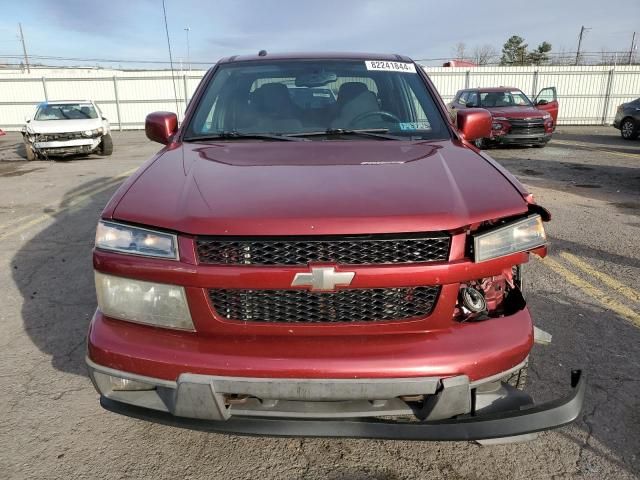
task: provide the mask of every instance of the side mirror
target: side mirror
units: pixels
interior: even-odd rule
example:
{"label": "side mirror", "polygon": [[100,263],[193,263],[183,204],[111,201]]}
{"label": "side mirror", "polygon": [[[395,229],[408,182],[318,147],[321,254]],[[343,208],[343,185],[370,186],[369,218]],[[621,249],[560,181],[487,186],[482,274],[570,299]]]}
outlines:
{"label": "side mirror", "polygon": [[24,118],[25,123],[29,123],[31,120],[31,116],[29,115],[25,115]]}
{"label": "side mirror", "polygon": [[459,131],[465,140],[471,142],[478,139],[491,137],[492,127],[492,116],[490,112],[484,109],[476,108],[471,108],[457,111],[457,126]]}
{"label": "side mirror", "polygon": [[536,105],[547,105],[549,102],[547,100],[541,99],[535,102]]}
{"label": "side mirror", "polygon": [[177,132],[178,125],[177,114],[170,112],[155,112],[147,115],[145,123],[145,132],[147,137],[151,140],[165,145],[170,143],[173,136]]}

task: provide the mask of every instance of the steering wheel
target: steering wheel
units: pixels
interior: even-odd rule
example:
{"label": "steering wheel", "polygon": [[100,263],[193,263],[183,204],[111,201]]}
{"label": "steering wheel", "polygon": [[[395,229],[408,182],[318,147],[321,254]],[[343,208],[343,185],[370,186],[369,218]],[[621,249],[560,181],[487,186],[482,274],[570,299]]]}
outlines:
{"label": "steering wheel", "polygon": [[401,121],[395,114],[385,111],[380,110],[376,111],[365,112],[356,116],[349,122],[348,126],[351,127],[363,120],[372,116],[378,115],[385,118],[389,119],[397,123],[401,123]]}

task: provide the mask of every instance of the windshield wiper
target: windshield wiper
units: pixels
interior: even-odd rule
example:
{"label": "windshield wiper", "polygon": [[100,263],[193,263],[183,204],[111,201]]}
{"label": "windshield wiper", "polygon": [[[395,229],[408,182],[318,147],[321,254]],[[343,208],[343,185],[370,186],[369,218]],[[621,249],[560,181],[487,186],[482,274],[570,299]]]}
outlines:
{"label": "windshield wiper", "polygon": [[404,137],[387,134],[389,130],[385,128],[369,129],[345,129],[339,128],[331,129],[331,128],[323,131],[305,132],[286,135],[292,137],[323,136],[342,136],[349,135],[371,137],[388,140],[403,140],[407,139]]}
{"label": "windshield wiper", "polygon": [[225,140],[242,139],[256,139],[280,141],[305,141],[305,139],[299,138],[292,138],[287,135],[263,133],[243,133],[235,131],[222,131],[215,134],[200,135],[196,136],[191,136],[184,139],[186,141],[196,141],[217,140],[221,139]]}

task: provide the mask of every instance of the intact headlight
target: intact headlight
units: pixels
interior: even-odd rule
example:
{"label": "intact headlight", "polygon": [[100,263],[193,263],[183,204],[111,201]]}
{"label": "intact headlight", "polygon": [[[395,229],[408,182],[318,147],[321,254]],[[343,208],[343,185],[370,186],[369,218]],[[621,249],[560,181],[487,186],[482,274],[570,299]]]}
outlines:
{"label": "intact headlight", "polygon": [[546,244],[546,236],[540,215],[532,215],[526,218],[516,221],[473,237],[474,243],[475,262],[479,262],[507,255],[518,252],[530,250],[534,248],[542,246]]}
{"label": "intact headlight", "polygon": [[96,248],[123,253],[176,260],[178,259],[178,252],[177,239],[176,235],[121,224],[112,222],[100,221],[97,227],[95,241]]}
{"label": "intact headlight", "polygon": [[99,309],[107,316],[112,318],[170,328],[194,330],[193,324],[187,302],[186,293],[183,287],[179,286],[136,280],[104,274],[96,271],[95,276],[96,291]]}

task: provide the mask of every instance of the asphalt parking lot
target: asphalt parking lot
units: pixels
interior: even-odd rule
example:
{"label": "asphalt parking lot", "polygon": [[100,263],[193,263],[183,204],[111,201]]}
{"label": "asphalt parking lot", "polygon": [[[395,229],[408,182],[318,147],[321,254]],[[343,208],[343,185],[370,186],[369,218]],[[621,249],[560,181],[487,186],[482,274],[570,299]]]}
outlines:
{"label": "asphalt parking lot", "polygon": [[107,158],[95,156],[64,161],[23,162],[18,134],[0,137],[0,406],[0,478],[157,478],[302,479],[424,479],[562,478],[623,479],[640,477],[640,165],[640,141],[624,142],[612,127],[562,127],[546,149],[493,149],[488,152],[524,182],[554,217],[547,230],[552,242],[548,259],[530,261],[525,270],[525,292],[538,326],[554,335],[551,346],[535,346],[530,371],[530,389],[537,400],[552,399],[568,389],[570,368],[582,368],[587,372],[589,385],[583,418],[571,426],[543,434],[530,443],[483,447],[470,443],[432,443],[338,439],[282,439],[246,437],[186,431],[125,418],[102,410],[84,367],[85,332],[95,307],[91,258],[93,236],[98,215],[118,184],[159,148],[138,132],[114,133],[115,153]]}

